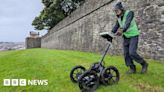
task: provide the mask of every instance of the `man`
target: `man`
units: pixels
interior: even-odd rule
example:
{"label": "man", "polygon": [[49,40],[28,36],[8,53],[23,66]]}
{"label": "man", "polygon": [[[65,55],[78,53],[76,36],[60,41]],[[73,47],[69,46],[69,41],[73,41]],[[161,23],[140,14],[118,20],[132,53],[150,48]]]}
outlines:
{"label": "man", "polygon": [[135,66],[133,61],[134,59],[137,63],[141,64],[142,68],[141,73],[143,73],[147,72],[148,64],[139,54],[138,56],[137,49],[138,42],[139,32],[136,22],[135,23],[134,13],[133,11],[125,10],[124,7],[123,7],[121,2],[119,2],[115,5],[114,10],[115,12],[117,17],[117,21],[112,31],[114,33],[119,36],[123,35],[123,41],[124,57],[126,65],[127,66],[130,68],[129,71],[126,72],[129,74],[136,73],[136,66]]}

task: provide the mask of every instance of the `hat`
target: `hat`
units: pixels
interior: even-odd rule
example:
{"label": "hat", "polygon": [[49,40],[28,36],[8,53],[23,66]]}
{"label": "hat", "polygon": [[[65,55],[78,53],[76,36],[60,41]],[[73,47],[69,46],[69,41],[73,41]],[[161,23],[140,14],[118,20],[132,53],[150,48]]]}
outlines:
{"label": "hat", "polygon": [[119,9],[123,10],[124,8],[122,4],[122,2],[118,2],[115,6],[114,9],[117,10],[115,9]]}

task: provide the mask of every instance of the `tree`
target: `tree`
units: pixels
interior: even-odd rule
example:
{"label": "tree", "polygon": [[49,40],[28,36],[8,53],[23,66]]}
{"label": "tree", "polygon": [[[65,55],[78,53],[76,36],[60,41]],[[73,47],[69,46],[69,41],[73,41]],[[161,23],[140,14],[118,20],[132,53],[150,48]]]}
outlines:
{"label": "tree", "polygon": [[52,28],[63,19],[67,16],[69,15],[82,4],[81,2],[85,0],[42,0],[43,6],[44,4],[44,8],[41,12],[39,16],[35,17],[35,18],[32,23],[32,24],[35,28],[37,30],[44,30],[42,29],[50,30]]}

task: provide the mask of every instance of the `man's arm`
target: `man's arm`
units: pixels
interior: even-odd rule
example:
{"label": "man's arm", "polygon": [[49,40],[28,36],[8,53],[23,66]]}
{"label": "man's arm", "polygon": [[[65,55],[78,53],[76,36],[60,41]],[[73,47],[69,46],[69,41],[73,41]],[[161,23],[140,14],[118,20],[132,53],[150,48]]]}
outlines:
{"label": "man's arm", "polygon": [[126,32],[130,25],[132,20],[133,20],[134,16],[134,12],[132,11],[130,11],[127,17],[125,24],[123,28],[123,32]]}
{"label": "man's arm", "polygon": [[112,30],[113,33],[116,33],[119,27],[120,27],[118,22],[118,20]]}

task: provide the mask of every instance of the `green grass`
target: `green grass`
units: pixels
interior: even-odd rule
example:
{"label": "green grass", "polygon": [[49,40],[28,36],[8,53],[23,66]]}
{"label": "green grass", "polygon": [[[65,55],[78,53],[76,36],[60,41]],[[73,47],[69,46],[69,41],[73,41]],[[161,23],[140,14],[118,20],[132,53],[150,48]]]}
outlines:
{"label": "green grass", "polygon": [[[84,66],[89,69],[90,64],[99,60],[101,56],[102,55],[92,53],[75,51],[52,50],[45,49],[27,49],[29,50],[11,51],[0,52],[0,92],[80,92],[80,91],[77,84],[75,84],[70,81],[69,74],[71,70],[74,66],[79,65],[79,64]],[[137,74],[127,75],[125,73],[127,69],[127,68],[124,63],[123,57],[119,56],[115,56],[111,57],[108,55],[105,60],[106,66],[112,65],[116,66],[119,70],[121,74],[120,80],[118,84],[117,85],[107,86],[99,86],[99,88],[95,91],[98,92],[164,92],[164,62],[161,62],[152,60],[148,60],[149,64],[149,70],[147,74],[139,74],[141,67],[138,63],[137,66]],[[36,79],[48,79],[48,83],[50,83],[46,86],[37,86],[15,87],[4,87],[3,84],[3,79],[9,79],[7,78],[12,79],[31,79],[29,80]]]}

